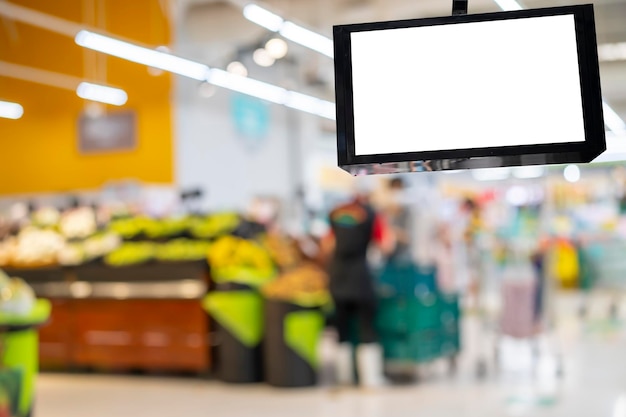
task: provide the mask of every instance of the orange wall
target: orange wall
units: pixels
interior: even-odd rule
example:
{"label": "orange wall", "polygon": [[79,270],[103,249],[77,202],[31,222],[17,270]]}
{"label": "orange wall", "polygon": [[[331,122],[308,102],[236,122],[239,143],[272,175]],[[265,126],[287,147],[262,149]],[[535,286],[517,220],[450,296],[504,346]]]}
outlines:
{"label": "orange wall", "polygon": [[[77,120],[86,103],[77,97],[74,92],[0,76],[0,100],[14,101],[24,105],[24,116],[18,120],[0,119],[0,194],[7,194],[97,188],[108,180],[133,179],[155,183],[170,183],[173,177],[171,77],[166,74],[155,76],[149,74],[146,67],[111,57],[99,56],[106,61],[106,84],[123,88],[129,95],[128,103],[121,108],[109,106],[107,111],[132,110],[137,113],[138,126],[137,147],[131,151],[92,155],[81,155],[78,151]],[[75,45],[73,39],[19,23],[4,26],[0,20],[0,60],[66,74],[99,82],[104,80],[94,78],[94,65],[85,66],[83,57],[95,54]],[[170,29],[157,0],[91,0],[96,4],[102,1],[106,11],[104,31],[151,46],[170,44]],[[48,2],[37,0],[12,0],[12,2],[73,21],[94,24],[88,17],[84,17],[83,0],[57,0]]]}

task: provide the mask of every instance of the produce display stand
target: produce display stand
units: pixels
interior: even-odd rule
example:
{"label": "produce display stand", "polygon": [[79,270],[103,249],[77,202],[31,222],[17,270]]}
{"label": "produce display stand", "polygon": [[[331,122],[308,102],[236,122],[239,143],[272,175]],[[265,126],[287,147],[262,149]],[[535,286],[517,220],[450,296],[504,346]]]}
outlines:
{"label": "produce display stand", "polygon": [[0,331],[2,359],[1,365],[3,369],[11,371],[15,375],[20,377],[18,403],[14,410],[15,417],[22,417],[31,416],[33,408],[35,379],[38,371],[38,334],[37,328],[47,322],[50,316],[51,306],[47,300],[38,299],[30,313],[25,315],[21,315],[6,313],[0,313]]}
{"label": "produce display stand", "polygon": [[205,373],[211,364],[208,343],[208,318],[201,305],[201,298],[206,293],[207,271],[206,261],[154,262],[123,267],[111,267],[99,261],[73,267],[18,269],[7,269],[10,275],[24,278],[33,288],[37,295],[49,299],[53,307],[50,322],[41,329],[39,340],[39,359],[42,368],[56,370],[87,369],[124,371],[133,370]]}
{"label": "produce display stand", "polygon": [[47,266],[49,267],[25,268],[17,268],[3,267],[2,270],[9,276],[14,276],[19,277],[31,285],[35,283],[56,282],[65,281],[67,274],[67,269],[57,266]]}
{"label": "produce display stand", "polygon": [[217,347],[215,352],[217,365],[215,371],[218,378],[224,382],[235,383],[248,383],[261,382],[263,378],[262,359],[262,341],[264,330],[263,303],[260,295],[255,291],[244,286],[235,285],[233,286],[222,286],[220,290],[210,292],[204,299],[202,304],[206,312],[210,314],[214,321],[214,328]]}
{"label": "produce display stand", "polygon": [[178,279],[197,279],[200,274],[206,269],[206,263],[203,259],[203,261],[164,262],[151,262],[143,264],[120,267],[107,267],[102,264],[92,263],[74,267],[70,271],[75,273],[77,279],[93,282],[94,281],[119,281],[126,282],[149,281],[151,282],[172,280],[174,276]]}
{"label": "produce display stand", "polygon": [[436,271],[435,267],[417,266],[410,263],[400,264],[389,263],[381,272],[379,279],[379,298],[377,324],[379,335],[384,352],[386,367],[389,371],[406,370],[408,366],[425,363],[441,358],[448,358],[451,371],[456,371],[456,360],[461,348],[460,317],[459,299],[457,295],[440,293],[436,288]]}
{"label": "produce display stand", "polygon": [[268,324],[266,330],[264,345],[264,357],[265,381],[272,386],[283,387],[301,387],[312,386],[317,383],[317,369],[318,365],[317,350],[317,345],[324,326],[324,318],[319,308],[309,307],[304,307],[294,304],[280,301],[266,300],[265,305],[265,318]]}

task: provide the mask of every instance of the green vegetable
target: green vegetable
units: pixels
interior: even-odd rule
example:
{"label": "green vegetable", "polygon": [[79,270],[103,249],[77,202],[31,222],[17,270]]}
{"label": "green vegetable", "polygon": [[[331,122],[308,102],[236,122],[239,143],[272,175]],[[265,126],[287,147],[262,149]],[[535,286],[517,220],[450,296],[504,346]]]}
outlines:
{"label": "green vegetable", "polygon": [[150,238],[154,239],[175,236],[180,234],[187,230],[188,226],[188,218],[169,218],[167,219],[149,219],[145,221],[143,225],[145,234]]}
{"label": "green vegetable", "polygon": [[259,287],[275,279],[276,275],[276,270],[272,268],[267,270],[263,269],[253,268],[241,266],[225,266],[227,267],[213,268],[211,273],[213,280],[217,283],[236,283],[249,285],[255,287]]}
{"label": "green vegetable", "polygon": [[155,246],[153,243],[145,242],[129,242],[123,244],[118,248],[106,255],[104,259],[105,263],[111,266],[124,266],[144,263],[154,258],[155,252]]}
{"label": "green vegetable", "polygon": [[208,239],[215,238],[231,232],[236,229],[240,222],[239,216],[235,213],[217,213],[209,216],[189,219],[189,230],[194,237]]}
{"label": "green vegetable", "polygon": [[203,241],[186,239],[180,238],[182,239],[176,239],[166,243],[158,245],[156,248],[156,258],[163,261],[175,261],[198,260],[202,260],[206,258],[210,245],[210,243]]}
{"label": "green vegetable", "polygon": [[125,239],[129,239],[135,237],[143,232],[145,228],[146,223],[151,221],[149,218],[143,217],[134,217],[130,218],[122,218],[115,220],[111,221],[109,225],[109,229],[119,235]]}

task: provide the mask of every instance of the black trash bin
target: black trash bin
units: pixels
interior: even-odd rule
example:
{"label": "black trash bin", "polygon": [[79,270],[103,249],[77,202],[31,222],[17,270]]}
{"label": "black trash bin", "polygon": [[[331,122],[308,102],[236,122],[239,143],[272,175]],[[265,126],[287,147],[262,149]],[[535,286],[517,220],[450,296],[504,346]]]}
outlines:
{"label": "black trash bin", "polygon": [[[312,326],[304,324],[297,330],[304,340],[313,341],[319,337],[319,332],[323,326],[323,318],[318,308],[308,308],[280,301],[266,300],[265,305],[265,314],[266,326],[263,352],[265,380],[268,384],[279,387],[301,387],[312,386],[317,383],[317,372],[315,360],[311,357],[307,358],[300,352],[291,347],[286,339],[288,316],[293,313],[311,313],[310,317],[319,316],[319,322]],[[318,334],[310,334],[311,331]]]}

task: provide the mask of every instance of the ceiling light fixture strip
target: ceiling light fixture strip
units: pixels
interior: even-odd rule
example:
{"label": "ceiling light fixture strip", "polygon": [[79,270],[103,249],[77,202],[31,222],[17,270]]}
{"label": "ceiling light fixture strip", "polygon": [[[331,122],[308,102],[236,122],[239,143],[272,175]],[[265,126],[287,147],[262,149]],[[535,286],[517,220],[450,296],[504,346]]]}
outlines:
{"label": "ceiling light fixture strip", "polygon": [[239,75],[233,74],[223,70],[209,67],[203,64],[167,53],[147,48],[124,41],[88,31],[82,30],[76,36],[75,41],[80,46],[137,63],[156,68],[200,81],[205,81],[217,86],[259,98],[267,101],[303,111],[333,120],[335,119],[335,107],[334,103],[300,93],[287,90],[281,87]]}
{"label": "ceiling light fixture strip", "polygon": [[4,101],[0,101],[0,118],[4,118],[11,119],[15,120],[21,118],[24,112],[23,108],[20,104],[12,102]]}
{"label": "ceiling light fixture strip", "polygon": [[256,4],[251,3],[243,7],[243,14],[245,18],[254,23],[265,28],[270,31],[278,33],[282,36],[294,42],[327,56],[333,59],[334,55],[333,46],[333,41],[329,38],[311,30],[305,28],[293,22],[284,19],[280,16]]}

